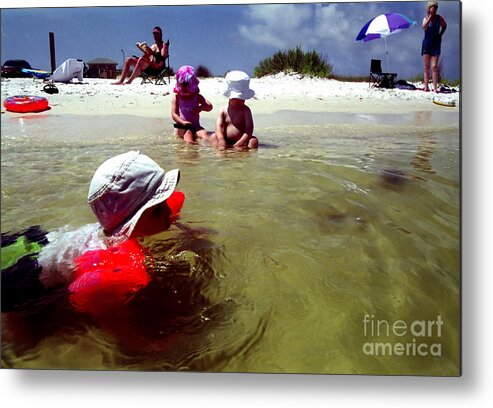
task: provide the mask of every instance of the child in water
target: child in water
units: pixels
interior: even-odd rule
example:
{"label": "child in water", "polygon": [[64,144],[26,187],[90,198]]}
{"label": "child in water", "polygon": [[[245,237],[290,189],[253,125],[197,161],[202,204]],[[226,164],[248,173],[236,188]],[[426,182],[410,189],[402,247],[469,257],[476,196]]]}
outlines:
{"label": "child in water", "polygon": [[[131,151],[111,158],[102,163],[95,173],[89,187],[88,201],[99,223],[89,224],[74,231],[59,230],[47,233],[36,227],[30,228],[23,234],[2,234],[2,262],[1,279],[2,311],[13,310],[16,306],[45,294],[49,290],[66,285],[71,285],[85,272],[83,263],[78,265],[78,260],[85,260],[84,255],[93,252],[100,256],[102,270],[105,262],[119,260],[114,255],[118,248],[124,248],[129,260],[138,258],[142,253],[135,238],[153,235],[169,229],[173,213],[176,213],[183,202],[183,194],[175,191],[181,173],[176,169],[166,172],[149,157],[137,151]],[[94,279],[79,282],[78,289],[86,283],[94,284]],[[147,282],[146,275],[140,275],[140,282]],[[85,265],[94,272],[95,264]],[[176,195],[181,195],[181,202],[177,205]],[[120,265],[116,265],[121,276]]]}
{"label": "child in water", "polygon": [[171,117],[175,122],[176,134],[182,138],[188,143],[197,145],[196,138],[200,138],[206,140],[209,138],[208,133],[200,124],[200,111],[210,112],[213,108],[212,104],[201,95],[198,85],[199,81],[196,76],[194,68],[187,65],[181,67],[176,74],[176,83],[172,100]]}
{"label": "child in water", "polygon": [[227,87],[223,94],[229,98],[229,104],[221,109],[217,119],[215,132],[210,138],[211,143],[216,147],[223,149],[229,146],[242,150],[248,148],[253,149],[258,147],[258,139],[253,135],[254,125],[252,114],[250,108],[245,104],[245,100],[252,98],[255,93],[249,86],[250,82],[250,77],[245,73],[241,71],[230,71],[226,76],[226,81]]}

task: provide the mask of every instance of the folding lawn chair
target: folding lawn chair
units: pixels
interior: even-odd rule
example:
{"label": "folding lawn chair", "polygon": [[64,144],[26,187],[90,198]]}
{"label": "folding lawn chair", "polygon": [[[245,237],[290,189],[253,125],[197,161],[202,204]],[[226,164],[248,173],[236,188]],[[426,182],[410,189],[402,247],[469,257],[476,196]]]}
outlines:
{"label": "folding lawn chair", "polygon": [[394,83],[396,76],[397,78],[397,73],[386,73],[382,72],[381,60],[372,59],[371,62],[369,78],[369,86],[373,87],[390,88],[394,88]]}
{"label": "folding lawn chair", "polygon": [[153,73],[147,73],[144,71],[141,72],[142,80],[141,84],[148,83],[153,83],[156,85],[166,85],[165,77],[168,76],[168,83],[170,83],[171,70],[170,66],[169,49],[169,40],[167,41],[168,49],[168,54],[165,59],[163,67],[161,71]]}

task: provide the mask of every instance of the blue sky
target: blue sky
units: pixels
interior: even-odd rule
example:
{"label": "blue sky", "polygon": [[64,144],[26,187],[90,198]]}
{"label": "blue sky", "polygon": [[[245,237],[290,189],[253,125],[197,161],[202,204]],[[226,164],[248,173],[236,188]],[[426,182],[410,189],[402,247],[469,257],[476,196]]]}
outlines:
{"label": "blue sky", "polygon": [[[111,58],[121,66],[123,55],[141,54],[135,46],[136,41],[152,42],[152,27],[157,24],[163,28],[165,38],[171,41],[171,65],[176,70],[182,65],[205,65],[216,75],[222,75],[230,69],[241,69],[251,74],[259,61],[270,56],[278,50],[286,50],[300,45],[305,51],[316,50],[324,56],[333,67],[335,73],[342,75],[368,75],[370,58],[381,59],[386,70],[385,44],[383,40],[376,40],[365,43],[354,41],[360,29],[368,20],[384,12],[396,12],[404,14],[417,22],[416,26],[387,38],[391,71],[406,79],[422,73],[422,60],[420,54],[423,31],[420,26],[424,16],[426,2],[404,2],[358,2],[261,4],[197,5],[174,6],[74,7],[1,9],[1,60],[14,59],[27,59],[35,68],[50,70],[49,43],[49,31],[55,32],[57,66],[69,58],[79,58],[88,61],[100,57]],[[444,76],[452,80],[460,77],[460,14],[458,1],[440,1],[439,12],[449,24],[443,40],[442,49]]]}

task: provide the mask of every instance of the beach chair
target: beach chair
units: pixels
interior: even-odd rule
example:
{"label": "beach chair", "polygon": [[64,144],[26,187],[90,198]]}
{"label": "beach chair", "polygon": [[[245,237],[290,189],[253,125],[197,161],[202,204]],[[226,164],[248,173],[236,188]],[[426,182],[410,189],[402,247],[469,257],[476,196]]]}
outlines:
{"label": "beach chair", "polygon": [[371,61],[369,79],[369,86],[372,87],[390,88],[394,88],[394,83],[396,76],[397,78],[397,73],[388,73],[382,72],[381,60],[372,59]]}
{"label": "beach chair", "polygon": [[157,85],[166,85],[165,77],[167,76],[168,80],[168,83],[172,83],[170,81],[171,71],[169,53],[169,40],[167,41],[168,49],[168,54],[165,59],[163,67],[161,71],[151,74],[142,71],[141,76],[142,76],[142,80],[141,84],[149,83]]}

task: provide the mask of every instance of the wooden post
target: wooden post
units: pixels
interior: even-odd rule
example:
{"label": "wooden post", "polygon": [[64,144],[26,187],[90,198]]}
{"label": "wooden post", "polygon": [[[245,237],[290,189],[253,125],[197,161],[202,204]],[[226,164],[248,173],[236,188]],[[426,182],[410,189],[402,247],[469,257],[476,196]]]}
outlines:
{"label": "wooden post", "polygon": [[56,69],[55,47],[55,41],[54,34],[53,32],[49,32],[50,49],[51,69],[52,74]]}

